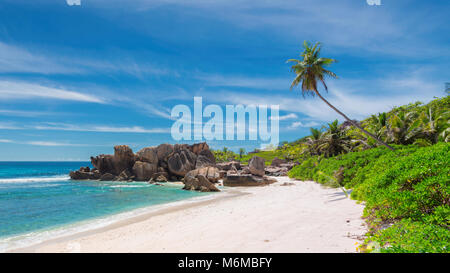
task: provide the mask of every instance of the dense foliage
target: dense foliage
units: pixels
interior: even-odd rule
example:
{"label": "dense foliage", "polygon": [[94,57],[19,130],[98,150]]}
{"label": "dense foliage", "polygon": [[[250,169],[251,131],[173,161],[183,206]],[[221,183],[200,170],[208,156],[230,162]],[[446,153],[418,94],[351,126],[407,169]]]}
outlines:
{"label": "dense foliage", "polygon": [[[377,114],[359,122],[362,127],[382,140],[392,145],[404,145],[415,144],[421,146],[429,146],[441,142],[450,142],[450,95],[443,98],[436,99],[425,105],[419,102],[398,107],[394,107],[391,111]],[[336,120],[319,129],[311,128],[311,135],[302,138],[293,142],[284,142],[276,150],[253,153],[249,153],[249,155],[256,155],[264,157],[267,160],[272,160],[275,156],[289,160],[301,162],[313,156],[331,157],[350,152],[356,152],[378,147],[376,141],[368,137],[352,125],[345,122],[339,125]],[[243,156],[244,161],[248,158]]]}
{"label": "dense foliage", "polygon": [[375,241],[384,247],[382,251],[419,252],[449,252],[450,246],[450,164],[448,164],[450,157],[450,143],[439,143],[428,147],[420,147],[416,145],[402,146],[395,146],[396,151],[390,151],[383,147],[327,158],[312,157],[293,169],[288,174],[292,177],[303,180],[313,180],[324,184],[331,185],[336,181],[342,186],[353,189],[351,197],[358,200],[365,201],[365,210],[364,215],[368,220],[370,227],[370,235],[367,241]]}

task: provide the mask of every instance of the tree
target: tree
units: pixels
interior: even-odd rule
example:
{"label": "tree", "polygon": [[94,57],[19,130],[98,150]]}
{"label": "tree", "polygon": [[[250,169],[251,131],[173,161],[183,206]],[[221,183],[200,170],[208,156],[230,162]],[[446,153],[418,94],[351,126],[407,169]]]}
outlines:
{"label": "tree", "polygon": [[239,151],[239,155],[241,159],[242,157],[245,153],[245,149],[244,148],[240,148]]}
{"label": "tree", "polygon": [[309,153],[311,155],[319,155],[319,148],[318,150],[319,142],[320,140],[322,135],[322,131],[318,129],[312,128],[310,128],[311,136],[307,137],[305,141],[306,148],[304,151]]}
{"label": "tree", "polygon": [[320,141],[318,147],[320,153],[327,157],[335,156],[342,153],[349,152],[352,150],[352,141],[349,136],[347,136],[343,128],[339,126],[337,119],[331,123],[328,123],[328,127],[327,131],[320,136]]}
{"label": "tree", "polygon": [[418,116],[417,112],[413,111],[406,111],[402,109],[390,117],[387,124],[387,133],[389,141],[396,144],[400,144],[404,145],[411,144],[420,136],[422,130],[420,126],[421,121],[417,118]]}
{"label": "tree", "polygon": [[291,90],[301,83],[302,93],[303,96],[308,95],[316,95],[326,103],[330,107],[343,117],[349,122],[367,135],[375,139],[380,144],[385,146],[391,150],[395,150],[386,143],[380,140],[375,136],[361,127],[360,125],[349,118],[343,113],[331,104],[322,96],[318,90],[318,82],[322,83],[327,92],[328,88],[325,82],[325,77],[337,78],[336,74],[324,68],[336,62],[336,60],[329,58],[320,57],[321,46],[319,42],[313,46],[305,40],[303,45],[304,51],[300,54],[301,60],[294,59],[290,59],[286,62],[292,62],[295,64],[291,66],[291,70],[297,74],[291,85]]}
{"label": "tree", "polygon": [[436,144],[438,141],[440,136],[445,130],[448,126],[448,122],[450,113],[450,111],[445,112],[433,111],[431,107],[430,107],[423,111],[419,117],[421,130],[423,135],[425,139],[429,140],[432,144]]}
{"label": "tree", "polygon": [[379,115],[372,115],[370,119],[371,123],[369,124],[369,128],[373,131],[375,135],[378,139],[382,139],[386,134],[387,116],[388,115],[384,112],[382,113],[377,114]]}

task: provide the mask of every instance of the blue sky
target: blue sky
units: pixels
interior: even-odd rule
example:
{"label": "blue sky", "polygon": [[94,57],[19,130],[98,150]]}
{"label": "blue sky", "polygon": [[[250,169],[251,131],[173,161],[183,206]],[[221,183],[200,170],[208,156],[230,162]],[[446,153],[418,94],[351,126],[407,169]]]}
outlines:
{"label": "blue sky", "polygon": [[[81,5],[68,5],[65,0],[40,1],[0,0],[0,160],[88,160],[91,154],[111,153],[113,144],[128,144],[135,150],[165,142],[174,143],[169,132],[174,121],[170,117],[170,110],[177,104],[193,105],[193,96],[203,96],[203,104],[280,104],[280,140],[294,140],[308,134],[310,126],[317,126],[340,117],[317,98],[302,98],[298,91],[288,91],[293,77],[285,60],[298,57],[303,40],[323,42],[322,55],[339,60],[331,69],[341,78],[329,81],[328,99],[351,117],[361,119],[373,113],[388,110],[394,106],[419,100],[425,102],[444,95],[444,83],[449,82],[450,40],[449,22],[450,6],[448,1],[381,0],[381,6],[369,6],[365,0],[293,0],[275,1],[233,0],[135,0],[80,0]],[[230,147],[234,150],[244,146],[248,151],[260,145],[256,141],[211,141],[212,148]]]}

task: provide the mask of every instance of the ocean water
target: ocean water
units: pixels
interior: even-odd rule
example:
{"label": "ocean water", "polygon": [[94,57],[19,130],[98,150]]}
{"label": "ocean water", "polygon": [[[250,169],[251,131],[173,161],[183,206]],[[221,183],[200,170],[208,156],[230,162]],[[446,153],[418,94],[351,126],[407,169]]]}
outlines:
{"label": "ocean water", "polygon": [[181,185],[158,186],[142,182],[111,182],[89,181],[71,181],[68,175],[69,171],[77,169],[82,166],[89,166],[89,162],[0,162],[0,251],[20,246],[26,246],[25,242],[32,243],[34,238],[43,238],[47,235],[60,233],[56,232],[76,226],[77,224],[93,222],[99,223],[99,219],[108,219],[109,216],[132,211],[149,206],[168,203],[209,194],[181,190]]}

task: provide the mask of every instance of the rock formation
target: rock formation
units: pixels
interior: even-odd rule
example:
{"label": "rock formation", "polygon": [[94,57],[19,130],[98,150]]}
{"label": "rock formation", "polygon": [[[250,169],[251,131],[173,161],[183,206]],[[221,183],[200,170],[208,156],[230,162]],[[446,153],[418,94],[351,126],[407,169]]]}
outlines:
{"label": "rock formation", "polygon": [[102,154],[91,158],[91,162],[94,167],[92,170],[88,167],[83,167],[79,170],[70,172],[70,177],[75,180],[84,180],[121,181],[142,181],[163,182],[171,180],[179,180],[191,171],[196,171],[195,176],[202,175],[210,181],[216,183],[220,177],[219,169],[215,168],[216,162],[213,154],[206,143],[198,143],[193,145],[183,144],[163,144],[153,147],[145,147],[134,154],[131,148],[125,145],[119,145],[114,147],[114,155],[108,155]]}
{"label": "rock formation", "polygon": [[188,190],[196,190],[204,192],[216,191],[214,192],[221,191],[203,175],[191,176],[189,175],[184,178],[184,185],[185,185],[183,189]]}
{"label": "rock formation", "polygon": [[149,181],[157,171],[157,166],[156,164],[148,163],[149,162],[136,161],[133,167],[132,168],[133,173],[136,177],[137,182],[138,181]]}
{"label": "rock formation", "polygon": [[248,168],[249,166],[250,173],[259,176],[264,176],[265,172],[264,170],[265,168],[265,159],[258,156],[253,156],[249,161]]}
{"label": "rock formation", "polygon": [[152,147],[145,147],[134,154],[131,148],[125,145],[114,146],[114,155],[102,154],[91,158],[91,163],[95,168],[83,167],[76,171],[69,172],[71,179],[80,180],[123,181],[146,181],[153,183],[182,180],[184,184],[184,189],[203,191],[220,191],[215,185],[222,178],[224,186],[258,186],[270,184],[277,181],[265,175],[277,176],[286,175],[294,164],[281,159],[275,158],[270,166],[266,167],[264,158],[253,156],[250,160],[248,166],[241,165],[240,161],[234,161],[222,163],[216,163],[214,156],[206,143],[198,143],[193,145],[183,144],[162,144]]}
{"label": "rock formation", "polygon": [[199,168],[191,171],[186,174],[185,179],[189,176],[197,177],[198,175],[202,175],[206,177],[209,181],[213,183],[217,183],[219,181],[220,177],[219,169],[215,167],[202,167],[204,168]]}
{"label": "rock formation", "polygon": [[230,168],[227,172],[226,176],[223,178],[223,182],[224,186],[260,186],[270,184],[276,182],[276,180],[272,178],[265,176],[265,162],[264,158],[254,156],[250,159],[248,167],[245,167],[238,171],[234,164],[230,164]]}
{"label": "rock formation", "polygon": [[287,161],[283,159],[278,159],[280,158],[276,157],[272,160],[271,166],[280,167],[280,164],[284,164],[288,162]]}

